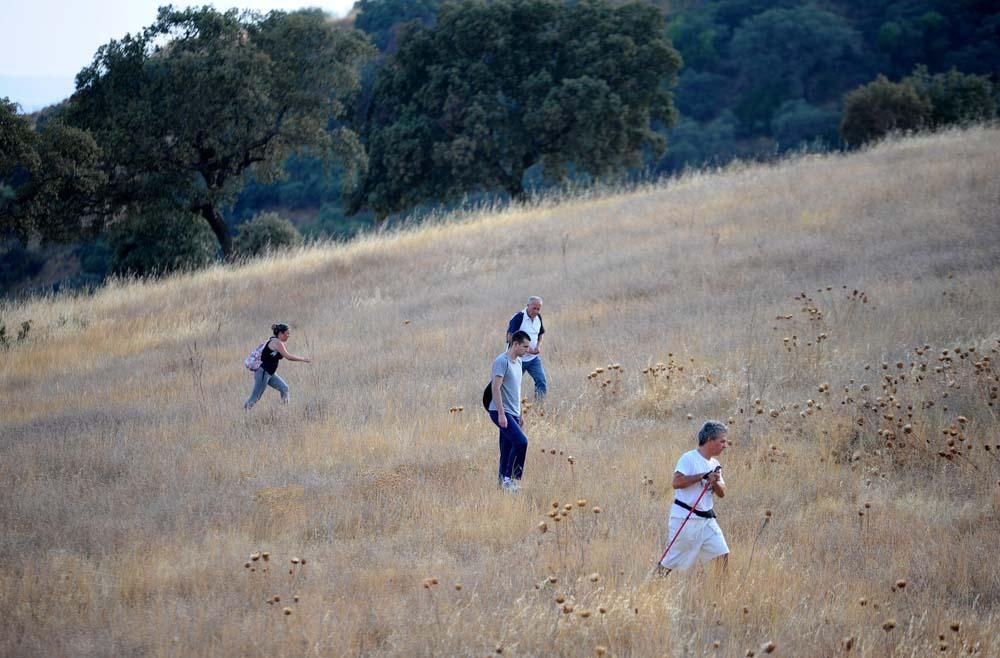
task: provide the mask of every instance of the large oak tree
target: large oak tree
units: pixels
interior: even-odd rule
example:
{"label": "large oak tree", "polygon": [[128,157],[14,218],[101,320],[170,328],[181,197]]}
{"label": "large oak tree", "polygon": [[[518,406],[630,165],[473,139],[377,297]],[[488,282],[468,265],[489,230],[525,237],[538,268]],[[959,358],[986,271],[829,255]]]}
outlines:
{"label": "large oak tree", "polygon": [[107,177],[105,222],[172,203],[179,212],[203,216],[216,236],[224,254],[232,252],[232,237],[221,213],[243,186],[250,169],[262,182],[279,176],[288,153],[308,146],[313,152],[334,153],[344,158],[361,153],[355,134],[335,123],[346,118],[350,95],[356,91],[360,66],[373,52],[362,32],[337,26],[317,10],[261,14],[232,10],[222,13],[210,8],[178,10],[168,6],[160,9],[156,22],[138,35],[129,35],[99,48],[93,63],[77,75],[77,88],[67,111],[67,121],[91,133],[101,149],[103,168]]}
{"label": "large oak tree", "polygon": [[652,122],[673,123],[674,115],[671,92],[681,60],[667,41],[662,18],[654,7],[635,3],[616,8],[601,0],[567,3],[560,0],[465,0],[442,5],[435,28],[411,23],[399,37],[399,49],[380,72],[363,126],[370,167],[351,203],[352,211],[368,207],[382,216],[425,202],[445,201],[475,191],[504,191],[516,198],[523,195],[526,169],[541,162],[547,177],[558,179],[572,166],[579,172],[602,175],[640,164],[644,148],[659,153],[665,145]]}

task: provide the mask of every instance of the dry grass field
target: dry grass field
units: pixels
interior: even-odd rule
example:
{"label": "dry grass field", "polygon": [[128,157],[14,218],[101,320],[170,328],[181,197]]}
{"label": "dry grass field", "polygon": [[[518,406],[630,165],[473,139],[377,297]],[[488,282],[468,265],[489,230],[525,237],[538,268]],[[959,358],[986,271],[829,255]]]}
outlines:
{"label": "dry grass field", "polygon": [[[418,228],[153,282],[117,282],[89,297],[58,296],[0,307],[8,328],[30,319],[30,336],[0,356],[0,656],[749,656],[1000,656],[1000,426],[997,415],[1000,333],[1000,129],[977,128],[893,142],[850,156],[804,156],[770,166],[736,166],[622,194],[604,194],[443,220]],[[707,417],[730,421],[733,445],[722,457],[730,494],[716,505],[733,554],[724,579],[702,569],[643,582],[665,545],[672,469]],[[478,400],[509,319],[531,293],[543,296],[550,398],[525,412],[529,449],[522,493],[508,496],[496,488],[497,437]],[[283,407],[272,389],[249,414],[240,408],[252,385],[241,360],[277,320],[291,323],[290,351],[312,357],[312,364],[282,362],[279,372],[291,386],[291,404]]]}

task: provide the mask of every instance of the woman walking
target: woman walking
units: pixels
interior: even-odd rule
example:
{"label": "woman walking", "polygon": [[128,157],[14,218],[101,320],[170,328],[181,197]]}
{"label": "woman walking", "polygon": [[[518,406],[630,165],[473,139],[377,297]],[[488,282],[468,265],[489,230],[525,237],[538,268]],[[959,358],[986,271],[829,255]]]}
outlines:
{"label": "woman walking", "polygon": [[267,341],[261,353],[261,361],[260,366],[254,373],[254,389],[243,407],[248,410],[259,400],[267,386],[271,386],[280,392],[282,403],[287,403],[289,399],[289,390],[285,381],[275,373],[279,363],[282,358],[292,361],[309,363],[311,359],[289,353],[286,349],[285,344],[290,335],[289,325],[282,323],[274,324],[271,328],[274,335]]}

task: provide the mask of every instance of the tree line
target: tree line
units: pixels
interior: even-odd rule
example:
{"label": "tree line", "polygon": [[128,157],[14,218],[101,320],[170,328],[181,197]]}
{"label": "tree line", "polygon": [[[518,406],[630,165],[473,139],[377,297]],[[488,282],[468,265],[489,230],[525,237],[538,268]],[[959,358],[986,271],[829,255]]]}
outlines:
{"label": "tree line", "polygon": [[861,144],[889,133],[994,117],[1000,48],[995,37],[1000,11],[978,1],[846,0],[817,4],[795,0],[721,0],[662,11],[655,2],[614,3],[607,0],[358,0],[354,21],[332,21],[319,10],[262,13],[164,7],[144,31],[107,43],[77,76],[75,94],[57,106],[27,117],[9,99],[0,100],[0,232],[8,244],[6,260],[25,270],[26,246],[76,242],[93,246],[80,257],[106,262],[117,272],[166,272],[300,242],[298,230],[273,212],[308,215],[319,232],[337,235],[418,208],[480,195],[519,199],[536,189],[569,181],[609,180],[644,171],[663,173],[737,156],[753,157],[810,143],[822,149]]}

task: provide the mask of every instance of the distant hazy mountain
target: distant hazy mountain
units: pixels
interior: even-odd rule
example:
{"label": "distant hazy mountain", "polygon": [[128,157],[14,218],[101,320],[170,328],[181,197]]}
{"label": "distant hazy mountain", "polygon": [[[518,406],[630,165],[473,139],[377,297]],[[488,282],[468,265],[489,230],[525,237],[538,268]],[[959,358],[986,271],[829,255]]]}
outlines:
{"label": "distant hazy mountain", "polygon": [[47,76],[10,76],[0,75],[0,98],[7,97],[20,105],[23,112],[30,113],[59,102],[71,95],[74,90],[74,76],[53,77]]}

